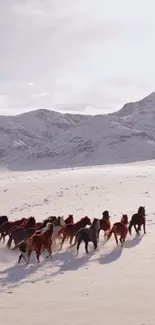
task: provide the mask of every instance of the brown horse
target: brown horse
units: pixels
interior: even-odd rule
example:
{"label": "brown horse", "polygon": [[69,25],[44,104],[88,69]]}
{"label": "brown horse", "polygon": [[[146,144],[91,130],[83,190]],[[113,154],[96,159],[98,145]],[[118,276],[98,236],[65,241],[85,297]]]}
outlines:
{"label": "brown horse", "polygon": [[117,246],[118,244],[118,240],[117,236],[120,236],[120,242],[122,247],[123,247],[128,231],[128,226],[127,228],[128,222],[128,217],[125,213],[125,215],[122,215],[121,221],[119,222],[114,223],[111,230],[110,230],[108,235],[107,237],[107,241],[111,238],[112,234],[114,234]]}
{"label": "brown horse", "polygon": [[27,265],[29,262],[32,251],[35,251],[38,263],[41,261],[39,259],[41,254],[41,249],[43,248],[47,250],[49,254],[47,257],[52,257],[52,247],[51,249],[52,243],[52,242],[53,224],[49,222],[46,226],[46,228],[42,234],[33,234],[27,241],[27,259],[28,257]]}
{"label": "brown horse", "polygon": [[69,214],[67,218],[63,221],[65,221],[65,224],[73,224],[74,222],[74,220],[73,215]]}
{"label": "brown horse", "polygon": [[62,227],[58,233],[58,238],[61,234],[63,236],[60,249],[62,249],[62,247],[64,243],[65,240],[69,238],[70,240],[70,245],[72,245],[72,241],[78,230],[82,228],[88,226],[86,225],[91,225],[91,219],[86,216],[84,217],[79,221],[74,224],[67,224],[63,227]]}
{"label": "brown horse", "polygon": [[[132,215],[131,220],[129,223],[129,227],[128,229],[131,236],[131,232],[133,225],[134,227],[136,232],[139,236],[139,232],[141,231],[141,226],[143,226],[143,230],[145,235],[146,233],[146,221],[145,214],[146,216],[145,210],[145,206],[140,206],[137,213],[136,213]],[[138,227],[135,226],[137,225]]]}
{"label": "brown horse", "polygon": [[103,218],[102,216],[102,219],[100,219],[100,227],[99,234],[101,229],[102,230],[104,231],[104,238],[106,238],[108,233],[109,232],[111,228],[111,224],[110,220],[109,211],[105,210],[102,214]]}
{"label": "brown horse", "polygon": [[0,235],[1,233],[0,242],[3,237],[3,243],[5,242],[5,238],[8,234],[11,228],[12,228],[17,225],[19,226],[23,222],[25,218],[22,218],[22,219],[14,221],[10,221],[3,223],[0,227]]}

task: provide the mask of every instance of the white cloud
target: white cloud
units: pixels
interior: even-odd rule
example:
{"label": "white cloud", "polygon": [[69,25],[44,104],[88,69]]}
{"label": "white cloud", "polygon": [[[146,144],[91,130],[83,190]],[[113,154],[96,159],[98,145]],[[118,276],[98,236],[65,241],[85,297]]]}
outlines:
{"label": "white cloud", "polygon": [[5,94],[5,102],[0,101],[0,113],[5,110],[21,111],[28,107],[32,108],[43,107],[58,109],[77,107],[82,111],[87,110],[88,105],[104,112],[121,107],[123,103],[137,99],[144,96],[153,90],[155,82],[155,67],[154,63],[155,51],[154,38],[155,24],[154,17],[155,5],[154,0],[143,1],[139,0],[107,0],[103,1],[87,0],[29,0],[25,1],[15,0],[0,1],[0,40],[1,44],[0,59],[0,96]]}

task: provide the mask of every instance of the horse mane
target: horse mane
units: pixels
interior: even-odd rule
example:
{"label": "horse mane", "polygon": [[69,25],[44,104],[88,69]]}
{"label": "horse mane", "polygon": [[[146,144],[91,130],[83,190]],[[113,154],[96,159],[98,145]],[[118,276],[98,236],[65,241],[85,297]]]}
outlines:
{"label": "horse mane", "polygon": [[77,220],[76,224],[80,224],[80,223],[89,219],[88,216],[84,216],[86,217],[82,217],[78,222]]}

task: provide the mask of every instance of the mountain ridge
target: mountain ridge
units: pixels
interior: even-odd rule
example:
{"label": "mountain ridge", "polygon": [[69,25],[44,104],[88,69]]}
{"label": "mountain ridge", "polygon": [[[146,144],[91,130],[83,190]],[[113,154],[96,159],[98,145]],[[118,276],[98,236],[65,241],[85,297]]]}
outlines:
{"label": "mountain ridge", "polygon": [[64,168],[76,166],[98,165],[112,163],[126,163],[141,160],[146,160],[155,158],[155,131],[154,127],[155,117],[155,93],[152,93],[140,101],[126,104],[118,111],[110,114],[88,115],[62,113],[45,109],[40,109],[12,116],[0,116],[0,165],[4,166],[10,170],[26,170]]}

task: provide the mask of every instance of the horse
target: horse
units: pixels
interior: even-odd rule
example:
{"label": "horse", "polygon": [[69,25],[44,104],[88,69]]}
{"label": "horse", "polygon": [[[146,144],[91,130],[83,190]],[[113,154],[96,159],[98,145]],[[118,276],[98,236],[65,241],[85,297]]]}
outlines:
{"label": "horse", "polygon": [[27,242],[23,240],[19,243],[13,248],[10,250],[14,250],[18,248],[19,248],[20,252],[21,252],[18,259],[18,264],[19,264],[22,258],[27,262],[26,256],[27,254]]}
{"label": "horse", "polygon": [[52,246],[54,242],[54,246],[56,246],[56,240],[59,239],[60,241],[61,237],[62,236],[58,236],[59,231],[65,226],[65,222],[63,218],[64,217],[60,217],[60,216],[56,219],[58,220],[53,223],[53,227],[52,242]]}
{"label": "horse", "polygon": [[80,220],[74,224],[67,224],[59,230],[58,234],[58,238],[61,234],[63,236],[60,249],[62,249],[62,247],[64,243],[65,240],[69,238],[70,240],[70,245],[72,245],[72,241],[78,230],[84,227],[91,225],[91,219],[86,216],[84,217]]}
{"label": "horse", "polygon": [[[137,213],[133,214],[129,223],[129,227],[128,229],[131,236],[131,232],[133,225],[138,236],[141,229],[142,224],[143,226],[143,230],[145,235],[146,233],[146,221],[145,214],[146,216],[145,210],[145,206],[140,206]],[[136,225],[138,226],[136,229]]]}
{"label": "horse", "polygon": [[76,233],[74,245],[73,243],[72,247],[76,245],[77,243],[77,254],[78,254],[80,246],[82,241],[84,241],[85,245],[85,249],[87,254],[88,254],[88,243],[91,242],[93,243],[94,247],[94,252],[97,248],[98,244],[98,235],[100,227],[100,220],[96,218],[95,217],[90,227],[86,228],[82,228]]}
{"label": "horse", "polygon": [[15,244],[15,245],[20,242],[20,241],[25,238],[22,238],[22,235],[25,234],[26,238],[30,232],[31,235],[32,231],[33,230],[31,230],[26,234],[22,232],[24,231],[22,230],[31,229],[33,228],[34,230],[36,226],[36,222],[34,217],[31,217],[26,220],[19,226],[18,227],[16,226],[10,229],[9,234],[8,233],[9,237],[7,244],[7,247],[10,248],[11,246],[12,240],[14,240]]}
{"label": "horse", "polygon": [[102,213],[102,220],[109,220],[110,219],[109,212],[110,211],[106,210]]}
{"label": "horse", "polygon": [[0,226],[0,235],[1,233],[0,242],[3,237],[3,243],[5,242],[5,238],[8,234],[11,229],[12,228],[17,225],[19,226],[23,222],[25,218],[22,218],[22,219],[14,221],[8,221],[4,223]]}
{"label": "horse", "polygon": [[27,246],[26,250],[27,254],[27,265],[29,262],[32,251],[35,251],[38,263],[40,263],[40,259],[41,251],[42,247],[48,251],[49,255],[45,257],[52,257],[52,248],[51,250],[52,242],[53,225],[54,224],[49,222],[46,226],[42,234],[33,234],[27,241]]}
{"label": "horse", "polygon": [[110,220],[100,219],[100,225],[99,234],[102,229],[104,232],[104,238],[106,238],[109,231],[110,231],[111,227],[111,225]]}
{"label": "horse", "polygon": [[24,218],[24,220],[20,225],[16,225],[9,230],[8,234],[9,236],[12,232],[13,231],[17,229],[26,229],[31,227],[35,227],[36,225],[36,221],[34,217],[30,217],[28,218]]}
{"label": "horse", "polygon": [[8,222],[8,217],[4,215],[0,216],[0,227],[3,223]]}
{"label": "horse", "polygon": [[10,248],[13,240],[14,240],[14,242],[15,246],[19,244],[20,242],[24,240],[25,241],[35,233],[36,229],[35,227],[33,227],[25,229],[21,228],[17,228],[11,232],[10,237],[9,235],[9,239],[7,243],[7,247]]}
{"label": "horse", "polygon": [[50,216],[52,217],[49,217],[45,219],[44,219],[42,223],[39,223],[38,227],[37,225],[37,231],[38,231],[44,228],[45,226],[46,228],[46,226],[50,221],[52,223],[58,219],[54,216]]}
{"label": "horse", "polygon": [[102,219],[100,219],[100,225],[99,234],[101,229],[102,230],[104,231],[104,238],[106,238],[108,233],[109,232],[111,228],[111,224],[110,219],[109,212],[110,211],[106,210],[102,213]]}
{"label": "horse", "polygon": [[63,221],[65,221],[65,224],[69,224],[72,223],[73,225],[74,221],[73,215],[69,214],[67,218]]}
{"label": "horse", "polygon": [[121,221],[119,222],[114,223],[111,230],[110,230],[108,235],[107,237],[107,241],[111,238],[112,234],[114,234],[117,246],[118,244],[118,240],[117,236],[120,236],[120,242],[122,247],[123,247],[128,231],[128,226],[127,228],[128,222],[128,218],[127,214],[123,214],[125,215],[122,215]]}

